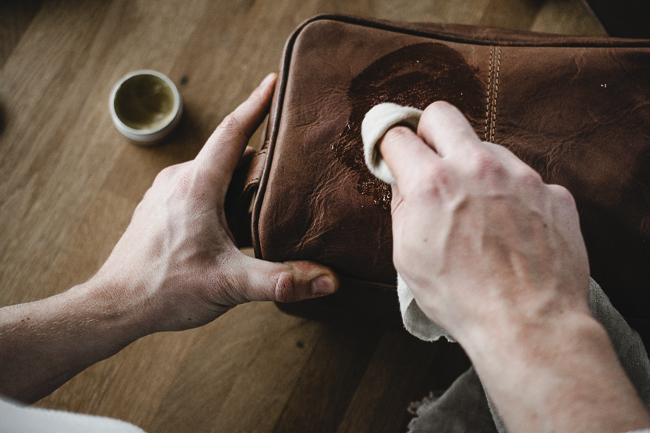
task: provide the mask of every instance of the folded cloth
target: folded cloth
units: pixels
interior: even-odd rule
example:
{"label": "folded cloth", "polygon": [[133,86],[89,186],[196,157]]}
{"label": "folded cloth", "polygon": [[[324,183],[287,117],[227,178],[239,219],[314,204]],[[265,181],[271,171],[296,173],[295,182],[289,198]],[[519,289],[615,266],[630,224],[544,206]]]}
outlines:
{"label": "folded cloth", "polygon": [[[409,428],[409,433],[417,433],[441,429],[446,431],[463,432],[476,431],[476,428],[468,428],[466,418],[470,412],[478,416],[483,412],[481,404],[487,406],[492,414],[495,430],[501,433],[508,432],[490,399],[484,393],[474,370],[470,369],[467,373],[460,377],[456,383],[439,400],[429,399],[418,408],[417,413],[418,417],[413,420]],[[627,323],[617,310],[613,307],[608,298],[596,282],[590,278],[589,301],[591,313],[605,328],[612,342],[618,358],[627,374],[646,406],[650,408],[650,362],[641,338]],[[376,148],[387,131],[393,126],[402,125],[411,127],[416,133],[421,111],[410,107],[403,107],[389,102],[373,107],[366,115],[362,124],[362,133],[365,161],[370,171],[378,178],[390,184],[396,184],[396,180]],[[398,295],[403,322],[406,329],[415,336],[426,341],[435,341],[443,336],[450,341],[454,341],[452,336],[442,327],[429,319],[420,309],[413,294],[398,273]],[[451,400],[459,405],[454,411],[449,409]],[[477,392],[485,397],[479,405],[476,398]],[[455,426],[450,429],[442,426]]]}

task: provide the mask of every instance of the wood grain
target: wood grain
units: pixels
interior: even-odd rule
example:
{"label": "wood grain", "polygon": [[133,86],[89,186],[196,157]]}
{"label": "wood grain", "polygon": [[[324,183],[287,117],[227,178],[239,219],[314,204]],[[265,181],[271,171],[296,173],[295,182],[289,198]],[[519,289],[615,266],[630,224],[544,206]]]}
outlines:
{"label": "wood grain", "polygon": [[40,8],[43,0],[26,0],[24,1],[6,1],[0,2],[0,70],[4,64]]}
{"label": "wood grain", "polygon": [[[47,297],[84,281],[98,269],[129,222],[131,213],[159,170],[194,157],[213,129],[236,107],[268,72],[276,70],[285,40],[299,23],[317,13],[336,12],[394,20],[452,22],[571,34],[598,35],[603,32],[579,0],[414,0],[402,3],[391,0],[273,0],[193,1],[165,0],[154,2],[126,0],[34,0],[26,2],[0,1],[0,306]],[[425,344],[402,332],[342,324],[325,324],[283,314],[272,304],[256,303],[236,308],[212,324],[196,330],[153,335],[136,342],[117,355],[86,370],[36,405],[121,418],[152,432],[397,432],[406,430],[408,404],[434,390],[443,391],[469,364],[461,349],[448,343]],[[139,148],[128,143],[111,124],[106,104],[111,87],[126,72],[144,67],[159,70],[177,82],[187,109],[178,129],[166,144],[153,148]]]}

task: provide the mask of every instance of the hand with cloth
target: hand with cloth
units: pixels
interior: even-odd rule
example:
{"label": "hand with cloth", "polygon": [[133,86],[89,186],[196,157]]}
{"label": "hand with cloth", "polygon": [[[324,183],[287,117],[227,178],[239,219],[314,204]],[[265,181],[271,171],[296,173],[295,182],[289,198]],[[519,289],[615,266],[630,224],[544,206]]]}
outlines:
{"label": "hand with cloth", "polygon": [[267,114],[276,79],[271,73],[252,95],[221,123],[194,160],[167,168],[159,174],[135,211],[130,224],[99,272],[88,281],[54,297],[30,303],[3,307],[0,313],[0,394],[25,402],[33,402],[45,396],[85,368],[116,353],[138,338],[155,332],[181,330],[206,324],[240,303],[267,300],[289,302],[333,293],[338,287],[337,277],[329,268],[310,262],[269,263],[246,256],[237,249],[227,226],[224,210],[224,201],[229,182],[251,136]]}
{"label": "hand with cloth", "polygon": [[510,431],[622,432],[650,427],[650,417],[618,361],[606,332],[590,313],[588,302],[589,286],[589,267],[575,203],[569,192],[561,186],[544,184],[540,176],[504,147],[480,141],[462,113],[445,102],[436,102],[423,111],[416,134],[406,126],[395,126],[385,134],[379,148],[382,157],[397,181],[393,186],[392,210],[395,266],[414,295],[418,305],[428,318],[445,328],[465,349],[485,388]]}

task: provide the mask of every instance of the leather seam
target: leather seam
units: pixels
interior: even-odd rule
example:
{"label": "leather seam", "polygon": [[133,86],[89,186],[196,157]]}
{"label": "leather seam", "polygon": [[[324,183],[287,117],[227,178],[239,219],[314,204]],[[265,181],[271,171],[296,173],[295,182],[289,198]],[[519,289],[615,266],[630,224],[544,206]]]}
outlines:
{"label": "leather seam", "polygon": [[492,110],[491,129],[490,127],[491,133],[490,142],[494,142],[496,133],[497,111],[497,104],[499,89],[499,82],[501,59],[501,47],[499,47],[495,50],[497,50],[496,60],[496,64],[495,83],[493,89]]}
{"label": "leather seam", "polygon": [[490,53],[488,69],[487,95],[486,100],[485,128],[484,137],[484,141],[489,141],[490,137],[490,128],[491,124],[490,120],[491,108],[491,100],[493,88],[492,87],[493,64],[494,58],[494,46],[490,46]]}
{"label": "leather seam", "polygon": [[488,142],[494,142],[496,133],[497,111],[497,103],[499,88],[499,82],[501,62],[501,47],[496,47],[492,46],[490,49],[490,56],[488,72],[488,86],[486,106],[486,114],[485,125],[484,140]]}

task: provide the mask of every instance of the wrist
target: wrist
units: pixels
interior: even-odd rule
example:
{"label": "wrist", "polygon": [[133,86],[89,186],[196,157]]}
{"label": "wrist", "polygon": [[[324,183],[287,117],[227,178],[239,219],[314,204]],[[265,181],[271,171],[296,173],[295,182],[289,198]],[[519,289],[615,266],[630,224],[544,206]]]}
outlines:
{"label": "wrist", "polygon": [[112,336],[112,342],[116,345],[124,347],[138,339],[154,332],[152,308],[147,301],[144,291],[135,291],[113,279],[106,280],[101,274],[97,274],[86,282],[73,288],[66,292],[72,311],[84,311],[85,315],[92,317],[96,327],[93,332],[108,334]]}
{"label": "wrist", "polygon": [[43,397],[89,366],[111,356],[142,336],[146,334],[146,316],[140,315],[132,303],[121,298],[118,292],[109,290],[95,278],[56,296],[29,303],[5,307],[0,314],[0,365],[4,366],[0,374],[0,393],[25,402],[31,403]]}
{"label": "wrist", "polygon": [[561,351],[575,351],[587,342],[600,346],[610,345],[606,332],[588,311],[572,311],[563,313],[550,317],[530,317],[523,315],[500,315],[493,320],[480,326],[476,326],[458,338],[468,354],[474,356],[477,361],[483,359],[488,360],[500,357],[515,358],[527,363],[545,363],[544,358],[547,353]]}

